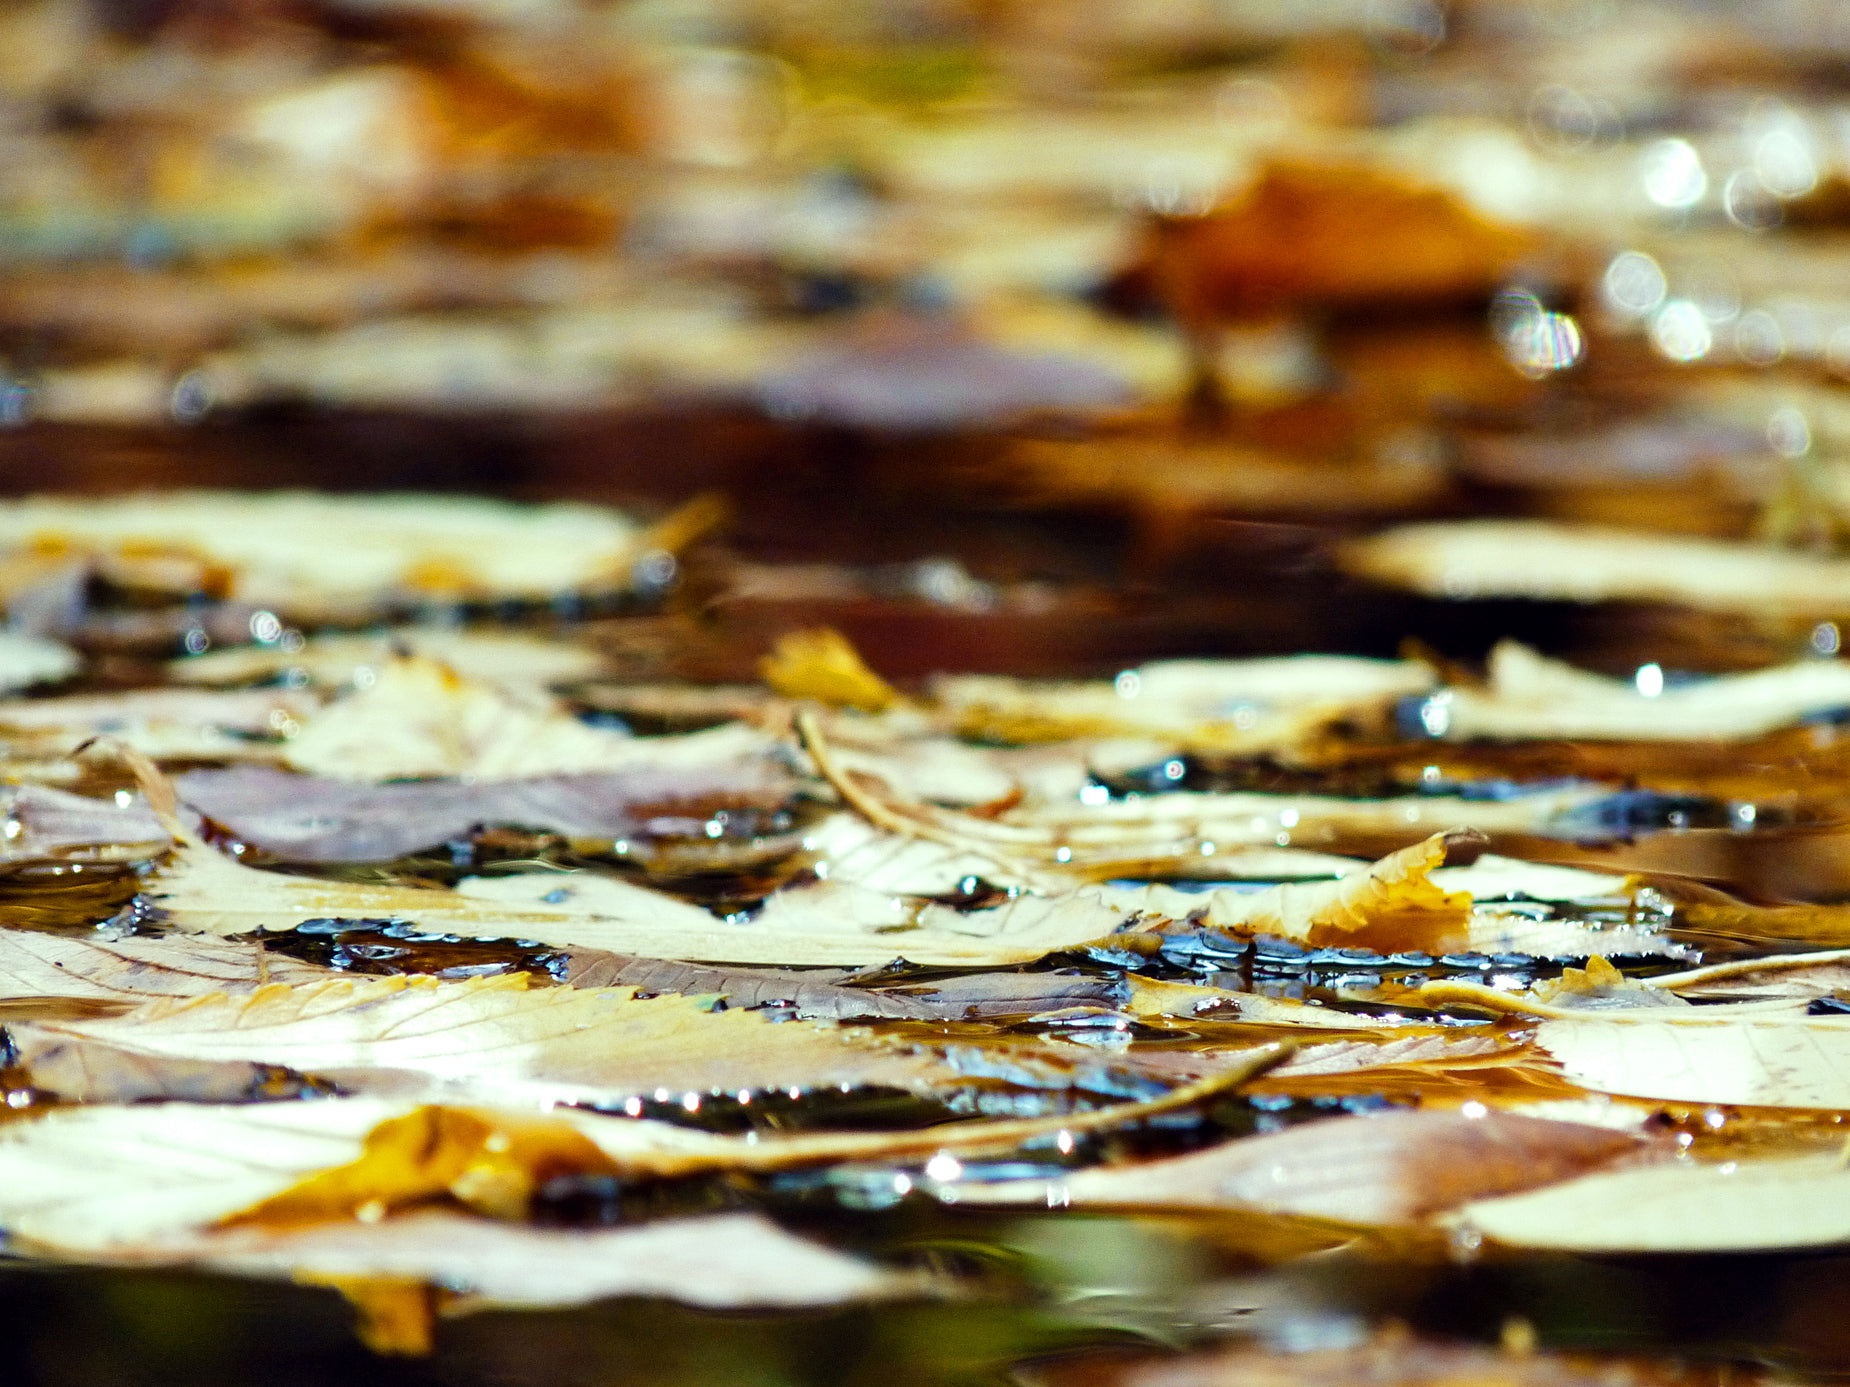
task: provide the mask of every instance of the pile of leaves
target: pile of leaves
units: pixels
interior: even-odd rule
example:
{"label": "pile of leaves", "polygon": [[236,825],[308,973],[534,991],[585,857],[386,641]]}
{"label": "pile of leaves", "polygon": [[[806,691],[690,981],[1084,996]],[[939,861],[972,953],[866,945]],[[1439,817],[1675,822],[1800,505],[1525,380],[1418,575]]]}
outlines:
{"label": "pile of leaves", "polygon": [[[199,1267],[338,1287],[378,1351],[427,1352],[443,1314],[645,1295],[722,1309],[1033,1294],[993,1264],[871,1235],[890,1211],[1150,1214],[1205,1222],[1219,1257],[1248,1270],[1363,1256],[1418,1268],[1532,1252],[1713,1254],[1828,1247],[1850,1241],[1842,1117],[1850,1108],[1850,947],[1850,908],[1750,900],[1651,866],[1648,844],[1679,833],[1768,842],[1841,812],[1834,715],[1850,702],[1850,674],[1834,659],[1654,690],[1604,679],[1505,645],[1482,677],[1429,661],[1322,657],[1154,664],[1093,684],[953,676],[901,693],[830,631],[790,637],[765,661],[763,686],[722,690],[613,682],[594,643],[407,631],[374,640],[315,636],[176,660],[159,686],[123,692],[53,686],[0,704],[9,775],[0,861],[5,1120],[0,1126],[0,1224],[15,1255],[110,1266]],[[1200,1368],[1216,1381],[1354,1380],[1427,1381],[1567,1381],[1608,1369],[1537,1356],[1534,1327],[1512,1320],[1501,1349],[1445,1350],[1376,1336],[1300,1358],[1249,1346]]]}

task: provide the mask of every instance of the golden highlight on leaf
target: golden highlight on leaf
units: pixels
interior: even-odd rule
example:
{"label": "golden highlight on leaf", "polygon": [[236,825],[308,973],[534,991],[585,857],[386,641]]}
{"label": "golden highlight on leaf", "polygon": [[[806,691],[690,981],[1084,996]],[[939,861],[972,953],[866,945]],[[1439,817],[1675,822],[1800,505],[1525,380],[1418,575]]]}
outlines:
{"label": "golden highlight on leaf", "polygon": [[898,703],[900,695],[866,665],[861,656],[841,633],[828,627],[785,634],[760,662],[761,677],[779,694],[794,699],[812,699],[831,705],[877,713]]}

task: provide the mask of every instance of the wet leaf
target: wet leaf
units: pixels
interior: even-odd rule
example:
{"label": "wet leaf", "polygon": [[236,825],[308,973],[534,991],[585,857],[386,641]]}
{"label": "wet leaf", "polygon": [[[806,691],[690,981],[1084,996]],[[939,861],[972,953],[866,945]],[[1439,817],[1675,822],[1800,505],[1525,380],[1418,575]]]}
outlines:
{"label": "wet leaf", "polygon": [[1720,676],[1680,685],[1651,684],[1604,678],[1543,657],[1516,642],[1504,641],[1491,652],[1488,689],[1452,688],[1440,694],[1427,721],[1453,740],[1563,738],[1650,741],[1717,739],[1742,740],[1762,736],[1814,714],[1850,705],[1850,663],[1815,659],[1745,674]]}
{"label": "wet leaf", "polygon": [[1478,519],[1408,525],[1345,546],[1343,564],[1353,573],[1392,586],[1452,600],[1516,597],[1587,603],[1614,601],[1664,602],[1705,611],[1754,615],[1836,615],[1850,605],[1850,561],[1765,545],[1529,520]]}
{"label": "wet leaf", "polygon": [[789,698],[814,699],[828,704],[876,712],[893,705],[900,698],[896,691],[867,666],[855,649],[838,631],[828,628],[790,633],[780,638],[773,651],[760,662],[761,677],[778,693]]}
{"label": "wet leaf", "polygon": [[376,675],[379,668],[406,654],[438,661],[462,677],[526,694],[598,678],[607,671],[604,660],[590,647],[511,633],[456,630],[442,627],[396,627],[376,636],[313,636],[300,643],[232,647],[177,659],[167,666],[171,679],[186,684],[229,685],[252,683],[298,672],[320,687],[333,688],[352,686]]}
{"label": "wet leaf", "polygon": [[105,938],[98,936],[0,929],[0,1000],[67,999],[137,1004],[156,997],[190,997],[216,992],[246,993],[262,985],[308,983],[332,976],[329,970],[263,949],[261,943],[190,936]]}
{"label": "wet leaf", "polygon": [[1387,949],[1426,948],[1464,930],[1473,904],[1469,894],[1447,892],[1431,880],[1432,871],[1445,861],[1449,835],[1436,834],[1422,842],[1393,854],[1364,870],[1333,881],[1285,884],[1249,894],[1218,889],[1195,897],[1160,885],[1114,895],[1121,904],[1144,903],[1153,912],[1173,918],[1195,912],[1202,922],[1222,931],[1243,935],[1265,934],[1313,944],[1349,942]]}
{"label": "wet leaf", "polygon": [[351,1222],[281,1230],[239,1227],[200,1238],[184,1257],[189,1263],[245,1275],[294,1278],[324,1284],[387,1278],[444,1287],[444,1308],[571,1306],[618,1296],[656,1297],[719,1309],[822,1306],[926,1292],[930,1284],[918,1276],[896,1273],[792,1235],[758,1214],[735,1213],[610,1229],[542,1229],[431,1211],[375,1224]]}
{"label": "wet leaf", "polygon": [[681,735],[645,739],[591,726],[543,702],[517,697],[494,685],[468,679],[425,657],[402,657],[380,666],[372,684],[349,694],[304,720],[283,749],[282,757],[293,769],[338,779],[372,783],[401,778],[469,776],[484,780],[652,767],[680,769],[733,762],[768,749],[766,735],[737,724]]}
{"label": "wet leaf", "polygon": [[1595,1252],[1744,1252],[1831,1246],[1850,1242],[1850,1171],[1837,1157],[1807,1157],[1703,1164],[1689,1160],[1591,1175],[1542,1190],[1466,1205],[1457,1215],[1459,1226],[1511,1246]]}
{"label": "wet leaf", "polygon": [[1174,661],[1146,665],[1120,674],[1115,682],[1083,683],[1030,682],[995,676],[941,677],[932,684],[936,704],[963,736],[1003,742],[1027,743],[1086,738],[1134,738],[1158,741],[1146,758],[1152,765],[1181,752],[1247,753],[1291,745],[1339,718],[1379,713],[1400,698],[1429,689],[1435,676],[1426,664],[1330,656],[1297,656],[1235,661]]}
{"label": "wet leaf", "polygon": [[972,1201],[1041,1203],[1051,1206],[1142,1208],[1247,1207],[1319,1217],[1359,1225],[1392,1225],[1419,1221],[1472,1200],[1547,1185],[1647,1151],[1638,1137],[1600,1127],[1491,1112],[1475,1116],[1443,1111],[1415,1111],[1337,1118],[1303,1124],[1282,1132],[1230,1142],[1193,1154],[1139,1164],[1082,1170],[1053,1181],[1023,1181],[970,1192]]}
{"label": "wet leaf", "polygon": [[773,810],[786,803],[796,783],[789,773],[769,759],[741,757],[732,760],[679,767],[642,763],[626,770],[472,783],[448,780],[368,785],[256,767],[188,772],[175,782],[181,800],[244,842],[294,862],[383,862],[470,835],[477,827],[503,825],[548,831],[574,838],[628,840],[662,834],[689,836],[700,832],[716,810]]}
{"label": "wet leaf", "polygon": [[288,614],[335,621],[369,613],[382,603],[422,597],[550,596],[571,590],[627,587],[630,567],[648,545],[638,528],[616,511],[583,505],[522,506],[459,496],[348,497],[300,492],[257,494],[186,491],[110,498],[37,497],[9,502],[0,515],[0,548],[48,547],[105,561],[166,559],[183,596],[198,590],[209,576],[230,596]]}
{"label": "wet leaf", "polygon": [[119,1018],[44,1023],[51,1034],[106,1043],[139,1054],[210,1060],[246,1060],[331,1077],[347,1085],[384,1084],[396,1093],[424,1089],[500,1102],[609,1102],[664,1089],[677,1095],[840,1085],[927,1086],[942,1072],[930,1059],[893,1044],[812,1022],[772,1023],[756,1012],[711,1010],[706,1001],[676,996],[637,1000],[630,989],[527,988],[524,974],[446,983],[421,978],[333,979],[291,987],[273,984],[241,999],[223,995],[149,1002]]}

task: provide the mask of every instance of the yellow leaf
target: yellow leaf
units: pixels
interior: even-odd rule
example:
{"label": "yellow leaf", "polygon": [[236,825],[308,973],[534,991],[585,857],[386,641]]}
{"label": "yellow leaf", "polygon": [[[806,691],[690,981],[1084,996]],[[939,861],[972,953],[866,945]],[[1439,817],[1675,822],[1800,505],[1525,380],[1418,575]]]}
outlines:
{"label": "yellow leaf", "polygon": [[760,672],[765,682],[784,697],[815,700],[832,705],[877,712],[897,704],[901,695],[867,666],[855,649],[838,631],[826,628],[788,633],[779,639],[772,652],[760,661]]}

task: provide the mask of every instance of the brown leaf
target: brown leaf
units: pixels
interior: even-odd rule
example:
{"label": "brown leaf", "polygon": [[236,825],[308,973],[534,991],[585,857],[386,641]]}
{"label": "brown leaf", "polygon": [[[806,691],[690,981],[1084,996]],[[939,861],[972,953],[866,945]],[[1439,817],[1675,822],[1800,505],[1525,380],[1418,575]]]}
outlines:
{"label": "brown leaf", "polygon": [[1405,303],[1418,300],[1470,299],[1485,295],[1530,246],[1528,235],[1487,223],[1445,191],[1413,185],[1368,169],[1273,162],[1252,187],[1230,205],[1202,216],[1167,219],[1160,226],[1151,251],[1154,280],[1174,310],[1194,324],[1222,317],[1265,316],[1299,304]]}

